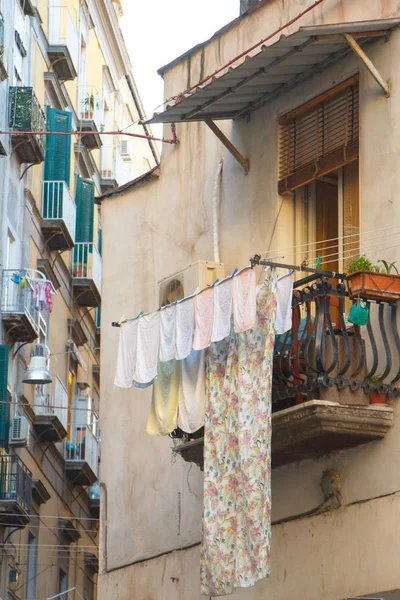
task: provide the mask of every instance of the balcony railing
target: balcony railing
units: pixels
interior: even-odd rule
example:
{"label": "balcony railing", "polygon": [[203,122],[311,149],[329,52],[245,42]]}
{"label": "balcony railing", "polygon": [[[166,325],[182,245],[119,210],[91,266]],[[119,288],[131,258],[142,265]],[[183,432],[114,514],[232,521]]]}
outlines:
{"label": "balcony railing", "polygon": [[35,308],[34,297],[34,288],[28,270],[23,269],[19,270],[9,269],[4,269],[2,275],[1,308],[3,321],[9,326],[10,331],[15,339],[19,341],[33,341],[39,334],[39,311]]}
{"label": "balcony railing", "polygon": [[76,205],[70,193],[67,183],[63,181],[43,181],[42,214],[45,228],[49,230],[49,241],[51,249],[66,249],[71,248],[74,244],[75,238],[76,216]]}
{"label": "balcony railing", "polygon": [[79,91],[79,112],[81,120],[93,120],[99,133],[102,130],[104,122],[104,110],[100,95],[95,86],[80,86]]}
{"label": "balcony railing", "polygon": [[65,460],[69,462],[83,462],[87,463],[91,470],[97,477],[98,473],[99,443],[90,426],[83,425],[72,427],[70,439],[65,442]]}
{"label": "balcony railing", "polygon": [[124,162],[119,149],[115,146],[103,146],[101,150],[101,184],[103,188],[108,186],[112,187],[123,184],[125,175],[124,172]]}
{"label": "balcony railing", "polygon": [[44,161],[45,149],[45,134],[40,134],[36,135],[35,132],[46,130],[45,117],[39,102],[34,92],[32,87],[11,87],[9,93],[9,124],[11,130],[21,132],[21,136],[13,136],[13,143],[18,154],[22,162],[38,163]]}
{"label": "balcony railing", "polygon": [[54,63],[54,69],[61,78],[66,79],[74,79],[77,74],[79,63],[79,34],[76,22],[70,10],[67,6],[60,6],[49,6],[49,54],[52,58],[59,59],[59,63]]}
{"label": "balcony railing", "polygon": [[88,242],[80,242],[75,245],[73,253],[73,278],[81,278],[92,279],[96,286],[99,292],[101,292],[102,270],[102,259],[94,243]]}
{"label": "balcony railing", "polygon": [[34,410],[36,416],[56,416],[59,420],[63,427],[67,430],[68,426],[68,394],[67,390],[57,375],[52,382],[54,383],[43,386],[39,386],[35,393]]}
{"label": "balcony railing", "polygon": [[[21,511],[26,514],[28,522],[31,507],[32,485],[32,475],[30,471],[18,456],[0,456],[0,518],[3,507],[8,507],[4,518],[8,516],[8,521],[11,522],[17,518],[17,512]],[[11,515],[15,510],[15,516]],[[15,504],[15,508],[11,507]]]}

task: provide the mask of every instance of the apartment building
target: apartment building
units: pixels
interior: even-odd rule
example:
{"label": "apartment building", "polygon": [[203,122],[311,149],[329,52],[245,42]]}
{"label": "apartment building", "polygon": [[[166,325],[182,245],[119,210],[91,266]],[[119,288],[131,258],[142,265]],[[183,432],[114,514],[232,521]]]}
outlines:
{"label": "apartment building", "polygon": [[[350,309],[348,272],[350,259],[364,252],[373,263],[399,261],[399,145],[398,141],[400,84],[398,67],[400,10],[398,1],[328,0],[264,0],[244,4],[242,14],[216,34],[159,70],[165,82],[165,106],[150,121],[164,124],[164,137],[171,139],[171,123],[175,123],[179,145],[164,145],[161,167],[102,197],[104,264],[102,317],[109,341],[101,356],[101,410],[108,418],[102,425],[102,492],[100,558],[100,598],[172,600],[202,598],[200,580],[203,493],[210,521],[214,504],[220,532],[206,548],[215,554],[220,590],[244,558],[233,545],[233,560],[225,570],[226,536],[234,536],[235,486],[241,483],[227,475],[226,488],[210,489],[210,470],[204,462],[212,460],[200,432],[191,436],[175,430],[173,438],[145,433],[152,399],[152,387],[124,389],[114,386],[120,327],[110,325],[160,308],[248,265],[251,256],[259,283],[265,276],[257,265],[259,260],[296,269],[292,329],[275,343],[272,365],[272,496],[270,577],[249,588],[236,570],[236,598],[287,600],[340,600],[359,597],[397,599],[400,588],[397,528],[400,498],[398,368],[398,295],[368,301],[369,314],[364,326],[347,322]],[[218,457],[217,471],[226,472],[227,441],[223,438],[213,455]],[[376,385],[387,399],[385,404],[371,403]],[[220,415],[220,431],[233,426]],[[225,494],[233,500],[221,507]],[[203,491],[203,477],[209,486]]]}
{"label": "apartment building", "polygon": [[150,129],[137,124],[144,113],[131,70],[131,65],[118,22],[122,12],[121,2],[108,0],[0,0],[0,107],[0,223],[0,313],[1,323],[0,374],[0,599],[83,598],[93,600],[97,595],[100,452],[100,375],[102,264],[101,210],[94,197],[125,183],[157,164],[158,153],[151,140],[106,133],[123,130],[147,135]]}

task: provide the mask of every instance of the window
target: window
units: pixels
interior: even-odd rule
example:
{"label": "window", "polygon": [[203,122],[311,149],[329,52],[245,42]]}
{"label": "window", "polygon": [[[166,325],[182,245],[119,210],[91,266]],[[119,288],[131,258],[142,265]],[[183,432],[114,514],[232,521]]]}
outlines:
{"label": "window", "polygon": [[27,577],[26,584],[26,600],[35,600],[36,596],[37,561],[38,547],[37,537],[30,531],[28,531],[27,551],[26,562],[27,560],[26,577]]}
{"label": "window", "polygon": [[283,194],[294,190],[358,159],[359,119],[359,105],[358,78],[353,78],[340,85],[282,117],[279,122],[279,161],[278,192]]}

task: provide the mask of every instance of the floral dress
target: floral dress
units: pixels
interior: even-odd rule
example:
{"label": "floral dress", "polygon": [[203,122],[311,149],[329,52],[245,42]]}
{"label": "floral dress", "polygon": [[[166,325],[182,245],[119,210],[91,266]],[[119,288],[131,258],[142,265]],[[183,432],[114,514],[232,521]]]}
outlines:
{"label": "floral dress", "polygon": [[257,322],[254,328],[244,333],[232,334],[227,338],[214,344],[207,350],[206,371],[207,399],[205,422],[204,467],[204,506],[201,557],[201,586],[203,594],[213,596],[232,594],[236,588],[252,586],[259,580],[269,576],[271,524],[270,517],[271,488],[270,482],[271,442],[271,395],[274,337],[276,310],[276,272],[269,270],[263,284],[259,287],[257,295]]}

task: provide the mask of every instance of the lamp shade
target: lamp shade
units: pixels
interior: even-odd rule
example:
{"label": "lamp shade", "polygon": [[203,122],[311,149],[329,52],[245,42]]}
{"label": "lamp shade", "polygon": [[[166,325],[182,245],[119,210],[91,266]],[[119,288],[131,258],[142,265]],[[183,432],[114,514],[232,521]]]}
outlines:
{"label": "lamp shade", "polygon": [[22,381],[24,383],[35,385],[44,385],[52,382],[52,378],[48,368],[48,362],[49,352],[47,347],[43,344],[35,344],[32,350],[29,366]]}

